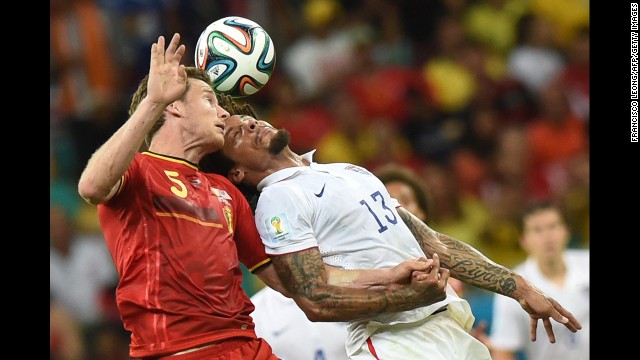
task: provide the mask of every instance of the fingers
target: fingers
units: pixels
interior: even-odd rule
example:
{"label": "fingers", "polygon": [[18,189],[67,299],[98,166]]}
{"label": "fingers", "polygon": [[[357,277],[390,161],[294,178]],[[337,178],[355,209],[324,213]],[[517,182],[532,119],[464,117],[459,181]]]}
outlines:
{"label": "fingers", "polygon": [[184,44],[180,44],[180,33],[175,33],[172,38],[165,51],[165,40],[164,36],[159,36],[157,42],[153,44],[151,48],[151,65],[156,65],[163,64],[167,61],[175,62],[179,63],[182,57],[186,51],[186,47]]}
{"label": "fingers", "polygon": [[558,302],[553,299],[549,299],[557,313],[558,311],[557,316],[553,316],[554,320],[558,321],[558,322],[563,324],[571,331],[575,333],[578,330],[582,328],[582,327],[578,320],[574,316],[573,314],[561,306]]}
{"label": "fingers", "polygon": [[551,322],[549,319],[550,318],[546,318],[542,319],[545,330],[547,334],[548,338],[551,343],[555,343],[556,339],[555,338],[555,334],[554,334]]}
{"label": "fingers", "polygon": [[537,337],[537,329],[538,319],[531,317],[530,320],[530,338],[532,342],[535,342]]}
{"label": "fingers", "polygon": [[440,260],[438,254],[434,253],[432,258],[433,262],[433,265],[430,272],[430,275],[435,276],[437,276],[438,281],[439,285],[444,287],[446,284],[450,275],[450,273],[448,269],[442,268],[440,266]]}
{"label": "fingers", "polygon": [[167,48],[166,53],[167,58],[166,60],[174,62],[179,63],[182,57],[186,50],[186,46],[184,44],[180,44],[180,37],[179,33],[175,33],[172,38]]}
{"label": "fingers", "polygon": [[445,283],[446,282],[449,276],[449,270],[444,268],[440,268],[440,261],[438,253],[434,253],[432,259],[434,263],[433,268],[438,270],[437,271],[438,275],[438,279],[443,279]]}
{"label": "fingers", "polygon": [[150,62],[151,67],[155,64],[163,63],[164,61],[164,41],[165,41],[163,36],[159,36],[157,42],[152,44],[151,51]]}
{"label": "fingers", "polygon": [[439,287],[445,288],[447,283],[450,276],[450,271],[445,268],[441,268],[440,265],[439,256],[436,254],[434,254],[432,259],[428,260],[426,263],[430,264],[427,269],[423,270],[416,270],[412,272],[412,276],[415,280],[420,281],[426,281],[430,279],[434,279],[431,281],[437,281]]}
{"label": "fingers", "polygon": [[439,282],[444,285],[443,286],[447,283],[450,276],[450,272],[448,269],[442,268],[441,267],[439,274]]}
{"label": "fingers", "polygon": [[440,262],[439,255],[436,253],[434,253],[432,257],[433,263],[433,267],[435,268],[436,266],[439,270],[440,266]]}
{"label": "fingers", "polygon": [[432,266],[433,262],[432,260],[424,258],[419,258],[421,259],[414,259],[403,262],[403,264],[407,266],[409,271],[426,271],[428,270],[430,266]]}
{"label": "fingers", "polygon": [[177,33],[175,33],[172,38],[168,46],[167,47],[167,51],[165,51],[169,54],[172,54],[176,52],[177,48],[179,47],[180,35]]}

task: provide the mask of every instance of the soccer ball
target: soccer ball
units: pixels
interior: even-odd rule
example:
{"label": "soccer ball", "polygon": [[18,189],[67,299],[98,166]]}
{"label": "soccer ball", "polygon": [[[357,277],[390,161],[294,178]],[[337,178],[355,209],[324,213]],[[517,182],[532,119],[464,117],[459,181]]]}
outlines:
{"label": "soccer ball", "polygon": [[215,92],[228,95],[234,98],[244,97],[256,93],[266,85],[274,70],[276,57],[274,45],[269,35],[259,24],[246,18],[235,16],[230,16],[218,20],[210,24],[200,35],[197,42],[195,52],[195,66],[207,72],[212,80],[213,88]]}

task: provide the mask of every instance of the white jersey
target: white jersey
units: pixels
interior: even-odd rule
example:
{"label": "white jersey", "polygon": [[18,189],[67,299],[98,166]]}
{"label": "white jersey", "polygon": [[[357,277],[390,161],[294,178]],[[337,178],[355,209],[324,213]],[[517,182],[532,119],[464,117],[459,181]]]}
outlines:
{"label": "white jersey", "polygon": [[255,304],[255,309],[251,315],[254,321],[256,335],[263,338],[272,346],[274,354],[284,360],[344,360],[348,359],[345,349],[347,334],[347,324],[340,322],[311,322],[293,300],[268,287],[265,287],[252,296],[251,301]]}
{"label": "white jersey", "polygon": [[513,269],[526,278],[534,285],[561,304],[575,316],[583,328],[576,333],[571,332],[563,325],[552,321],[553,328],[557,343],[550,343],[541,321],[538,325],[536,343],[530,340],[529,316],[514,299],[501,296],[495,296],[494,301],[492,329],[490,338],[495,348],[514,351],[522,349],[526,354],[528,360],[589,360],[589,336],[590,329],[589,322],[590,302],[589,291],[589,250],[565,250],[564,259],[567,269],[566,280],[562,288],[547,280],[541,273],[535,261],[530,258],[520,265]]}
{"label": "white jersey", "polygon": [[[308,166],[303,166],[284,169],[270,175],[257,184],[261,193],[256,207],[255,218],[257,227],[268,255],[280,255],[318,247],[325,263],[342,269],[369,269],[390,268],[406,260],[426,256],[397,212],[398,201],[390,196],[385,186],[378,178],[362,167],[346,163],[318,164],[311,161],[311,152],[302,156],[312,163]],[[376,326],[403,323],[413,323],[423,320],[436,310],[448,304],[450,314],[466,331],[470,330],[474,320],[467,302],[457,296],[452,288],[448,285],[446,299],[428,306],[407,311],[373,316],[366,320],[361,320],[350,323],[347,350],[350,355],[360,349]]]}

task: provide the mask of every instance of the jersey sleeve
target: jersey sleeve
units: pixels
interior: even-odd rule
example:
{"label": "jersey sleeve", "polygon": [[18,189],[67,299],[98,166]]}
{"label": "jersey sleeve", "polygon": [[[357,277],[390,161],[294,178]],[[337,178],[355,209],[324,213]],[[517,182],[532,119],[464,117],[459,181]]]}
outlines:
{"label": "jersey sleeve", "polygon": [[264,265],[268,264],[270,260],[266,253],[255,226],[253,215],[249,203],[243,195],[235,186],[231,185],[228,191],[231,191],[235,205],[235,216],[236,222],[234,232],[234,237],[236,244],[239,259],[247,268],[251,273]]}
{"label": "jersey sleeve", "polygon": [[146,188],[145,184],[135,179],[141,179],[144,177],[136,175],[141,172],[141,169],[140,163],[141,161],[141,157],[140,153],[136,153],[132,161],[129,166],[121,177],[116,193],[105,204],[112,206],[120,206],[126,208],[132,205],[136,198],[135,196],[123,196],[123,194],[130,193],[136,194],[137,192],[136,187],[141,187]]}
{"label": "jersey sleeve", "polygon": [[312,228],[312,222],[313,204],[296,188],[273,185],[262,192],[257,202],[255,217],[255,223],[265,248],[266,253],[270,255],[280,255],[299,251],[319,246]]}

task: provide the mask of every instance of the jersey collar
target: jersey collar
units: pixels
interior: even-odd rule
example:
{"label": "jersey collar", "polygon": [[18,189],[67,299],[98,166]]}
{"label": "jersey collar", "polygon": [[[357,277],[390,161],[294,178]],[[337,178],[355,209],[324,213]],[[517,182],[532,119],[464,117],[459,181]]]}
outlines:
{"label": "jersey collar", "polygon": [[[269,175],[259,182],[257,186],[257,191],[262,191],[266,187],[275,183],[295,176],[299,173],[303,171],[308,166],[296,166],[279,170]],[[300,156],[307,161],[313,165],[313,161],[312,157],[316,150],[314,149]]]}

